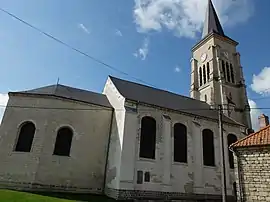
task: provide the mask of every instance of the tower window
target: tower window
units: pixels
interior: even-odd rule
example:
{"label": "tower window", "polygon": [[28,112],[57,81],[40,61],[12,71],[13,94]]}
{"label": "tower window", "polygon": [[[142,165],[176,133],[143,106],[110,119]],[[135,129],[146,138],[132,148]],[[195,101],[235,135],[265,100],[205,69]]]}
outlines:
{"label": "tower window", "polygon": [[203,65],[203,84],[207,83],[206,82],[206,74],[205,65]]}
{"label": "tower window", "polygon": [[235,84],[234,73],[234,72],[232,64],[230,64],[231,80],[233,84],[234,82]]}
{"label": "tower window", "polygon": [[199,85],[202,86],[202,70],[200,66],[199,71]]}
{"label": "tower window", "polygon": [[205,93],[205,102],[207,102],[207,95]]}
{"label": "tower window", "polygon": [[223,59],[222,61],[222,70],[224,79],[226,80],[226,74],[225,67],[225,63]]}
{"label": "tower window", "polygon": [[231,79],[229,65],[227,61],[226,63],[227,77],[228,82],[231,82]]}
{"label": "tower window", "polygon": [[143,158],[155,159],[155,155],[156,139],[156,122],[154,118],[147,116],[146,116],[142,118],[141,122],[141,126],[140,145],[140,151],[139,156]]}
{"label": "tower window", "polygon": [[207,79],[209,82],[210,78],[210,71],[209,62],[207,62]]}

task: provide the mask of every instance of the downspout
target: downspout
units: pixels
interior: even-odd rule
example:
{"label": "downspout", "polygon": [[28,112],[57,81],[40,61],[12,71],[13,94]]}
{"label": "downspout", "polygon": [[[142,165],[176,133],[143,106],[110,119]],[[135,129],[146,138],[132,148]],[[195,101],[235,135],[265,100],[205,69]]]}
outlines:
{"label": "downspout", "polygon": [[110,125],[109,134],[107,145],[106,161],[105,163],[104,178],[103,183],[102,194],[106,195],[105,194],[105,189],[106,185],[107,173],[108,163],[109,155],[110,145],[112,133],[112,127],[114,115],[115,110],[113,108],[112,112]]}
{"label": "downspout", "polygon": [[242,179],[240,173],[240,165],[239,156],[238,152],[234,151],[231,146],[230,148],[229,146],[229,150],[235,154],[237,162],[237,173],[239,188],[239,192],[240,202],[244,202],[243,198],[243,194],[242,196],[243,193],[242,184]]}

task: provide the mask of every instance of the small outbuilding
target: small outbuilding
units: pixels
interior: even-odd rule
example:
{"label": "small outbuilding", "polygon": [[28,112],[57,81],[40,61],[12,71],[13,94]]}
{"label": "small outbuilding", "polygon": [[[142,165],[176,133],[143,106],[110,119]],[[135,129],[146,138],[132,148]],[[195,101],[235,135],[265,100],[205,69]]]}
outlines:
{"label": "small outbuilding", "polygon": [[237,195],[238,201],[245,202],[249,202],[270,201],[270,129],[269,120],[268,116],[262,114],[259,118],[260,130],[236,142],[229,147],[234,152],[235,164],[236,184],[237,188]]}

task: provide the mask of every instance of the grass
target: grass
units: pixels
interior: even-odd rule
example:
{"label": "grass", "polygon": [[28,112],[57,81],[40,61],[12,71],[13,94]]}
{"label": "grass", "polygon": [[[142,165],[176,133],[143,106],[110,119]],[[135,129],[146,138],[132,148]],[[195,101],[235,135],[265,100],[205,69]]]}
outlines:
{"label": "grass", "polygon": [[102,202],[111,202],[115,200],[113,200],[108,198],[104,196],[82,195],[70,194],[50,193],[31,193],[27,192],[15,191],[0,189],[0,202],[74,202],[81,201]]}

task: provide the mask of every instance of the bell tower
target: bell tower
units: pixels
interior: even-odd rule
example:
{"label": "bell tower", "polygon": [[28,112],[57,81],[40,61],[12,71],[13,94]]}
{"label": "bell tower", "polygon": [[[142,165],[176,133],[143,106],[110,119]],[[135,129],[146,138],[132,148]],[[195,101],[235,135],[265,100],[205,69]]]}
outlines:
{"label": "bell tower", "polygon": [[236,47],[238,43],[232,39],[225,35],[212,2],[209,0],[206,13],[203,30],[202,39],[192,48],[191,71],[191,86],[190,95],[192,98],[207,102],[207,103],[213,107],[217,107],[220,103],[223,106],[224,114],[236,121],[243,124],[248,128],[251,128],[250,110],[246,91],[246,87],[240,60],[240,53],[237,52]]}

